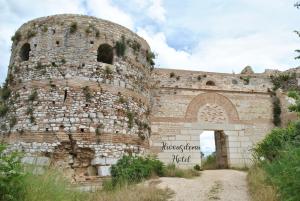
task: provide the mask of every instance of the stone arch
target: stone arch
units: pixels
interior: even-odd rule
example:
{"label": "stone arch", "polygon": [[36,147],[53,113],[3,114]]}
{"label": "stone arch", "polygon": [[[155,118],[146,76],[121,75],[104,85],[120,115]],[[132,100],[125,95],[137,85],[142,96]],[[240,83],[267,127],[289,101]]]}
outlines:
{"label": "stone arch", "polygon": [[217,93],[202,93],[204,94],[200,94],[193,98],[189,105],[188,105],[185,116],[185,120],[189,122],[196,122],[198,119],[198,113],[199,109],[207,104],[214,104],[219,106],[223,108],[228,118],[228,123],[233,123],[239,120],[238,112],[232,102],[226,97]]}
{"label": "stone arch", "polygon": [[97,61],[100,62],[106,63],[108,64],[112,64],[113,62],[113,47],[106,43],[103,44],[102,44],[98,47],[97,54]]}
{"label": "stone arch", "polygon": [[31,51],[30,46],[30,44],[29,43],[25,43],[25,45],[24,43],[20,50],[20,57],[22,61],[28,61],[29,59],[29,52]]}

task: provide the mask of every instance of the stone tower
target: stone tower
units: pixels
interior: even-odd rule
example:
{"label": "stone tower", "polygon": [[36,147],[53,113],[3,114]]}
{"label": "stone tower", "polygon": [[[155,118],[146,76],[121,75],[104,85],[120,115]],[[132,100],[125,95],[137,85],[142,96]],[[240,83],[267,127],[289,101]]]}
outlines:
{"label": "stone tower", "polygon": [[86,176],[106,176],[109,166],[113,164],[124,154],[142,154],[148,151],[149,145],[148,139],[151,131],[148,117],[150,112],[149,102],[150,98],[149,80],[152,67],[151,51],[146,41],[126,28],[107,21],[92,17],[80,15],[55,15],[41,18],[30,21],[21,26],[13,37],[13,43],[8,75],[7,85],[11,92],[10,98],[6,102],[9,109],[6,115],[0,118],[1,122],[2,134],[11,133],[5,139],[16,149],[23,150],[27,155],[24,159],[25,163],[40,165],[55,165],[65,169],[75,180],[79,181]]}

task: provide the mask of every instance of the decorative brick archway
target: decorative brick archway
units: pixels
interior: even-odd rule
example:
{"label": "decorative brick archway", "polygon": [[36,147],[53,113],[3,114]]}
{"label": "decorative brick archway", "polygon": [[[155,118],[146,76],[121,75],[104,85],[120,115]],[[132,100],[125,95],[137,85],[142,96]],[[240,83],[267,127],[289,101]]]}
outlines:
{"label": "decorative brick archway", "polygon": [[198,120],[198,113],[200,108],[208,104],[212,105],[216,105],[219,106],[225,110],[225,115],[226,115],[228,119],[228,123],[234,123],[238,121],[239,120],[239,116],[237,111],[235,107],[231,101],[226,97],[217,93],[202,93],[204,94],[200,94],[193,98],[189,105],[188,105],[185,116],[185,121],[188,122],[197,122]]}

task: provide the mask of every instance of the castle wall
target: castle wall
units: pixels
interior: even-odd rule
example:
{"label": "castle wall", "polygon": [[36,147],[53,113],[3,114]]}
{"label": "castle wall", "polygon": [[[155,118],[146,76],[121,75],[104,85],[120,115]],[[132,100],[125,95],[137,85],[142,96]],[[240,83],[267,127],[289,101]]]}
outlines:
{"label": "castle wall", "polygon": [[[27,152],[25,162],[32,163],[32,157],[48,157],[52,164],[65,168],[76,181],[81,181],[86,176],[107,176],[109,167],[125,154],[142,155],[148,152],[149,147],[148,140],[151,132],[149,118],[150,87],[149,82],[151,65],[147,59],[147,55],[150,51],[148,44],[141,38],[126,28],[107,21],[92,17],[77,15],[56,15],[36,19],[24,24],[17,30],[13,44],[8,76],[8,86],[12,92],[11,96],[7,103],[9,107],[9,112],[5,118],[1,117],[1,131],[4,140],[10,143],[14,149],[22,150]],[[98,53],[102,44],[110,45],[110,51]],[[124,54],[118,52],[120,43],[126,46]],[[112,54],[112,63],[110,60],[108,52]],[[107,61],[101,60],[99,55],[103,56]],[[96,173],[90,169],[98,169]]]}
{"label": "castle wall", "polygon": [[[273,128],[272,100],[269,91],[272,85],[267,78],[258,74],[251,75],[245,75],[249,77],[249,83],[241,79],[244,75],[224,74],[214,73],[156,69],[152,77],[157,86],[152,90],[153,98],[153,106],[151,119],[152,125],[151,150],[158,153],[160,159],[167,163],[172,163],[176,157],[188,159],[190,157],[188,161],[175,161],[179,166],[186,167],[190,167],[201,163],[201,159],[200,150],[197,149],[184,151],[178,150],[165,150],[164,143],[180,146],[186,146],[187,144],[193,147],[200,146],[200,140],[199,135],[205,130],[223,131],[227,137],[227,144],[228,162],[230,167],[242,167],[250,165],[251,153],[251,148],[259,141]],[[212,79],[216,86],[207,86],[206,83]],[[237,83],[232,81],[237,79]]]}

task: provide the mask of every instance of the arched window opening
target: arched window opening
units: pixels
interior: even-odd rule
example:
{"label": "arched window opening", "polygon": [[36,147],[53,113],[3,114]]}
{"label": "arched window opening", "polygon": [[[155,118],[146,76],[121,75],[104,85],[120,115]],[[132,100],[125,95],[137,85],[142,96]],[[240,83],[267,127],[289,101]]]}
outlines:
{"label": "arched window opening", "polygon": [[101,44],[98,49],[97,54],[97,61],[100,62],[106,63],[108,64],[112,64],[113,62],[113,48],[108,44]]}
{"label": "arched window opening", "polygon": [[31,51],[30,46],[30,44],[29,43],[25,43],[21,48],[20,52],[20,56],[22,61],[28,61],[29,59],[29,52]]}
{"label": "arched window opening", "polygon": [[207,81],[206,84],[208,86],[215,86],[215,82],[214,82],[210,80],[211,81]]}

